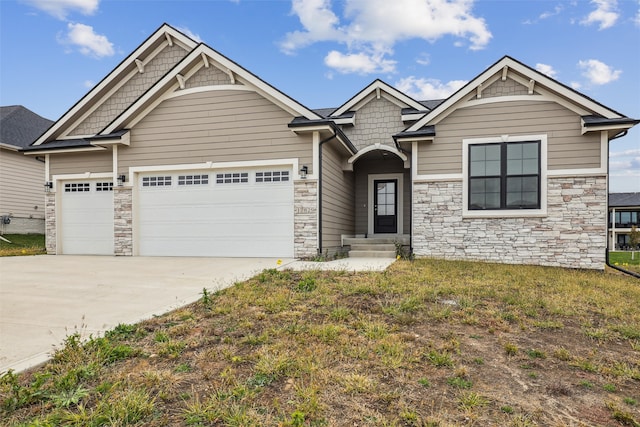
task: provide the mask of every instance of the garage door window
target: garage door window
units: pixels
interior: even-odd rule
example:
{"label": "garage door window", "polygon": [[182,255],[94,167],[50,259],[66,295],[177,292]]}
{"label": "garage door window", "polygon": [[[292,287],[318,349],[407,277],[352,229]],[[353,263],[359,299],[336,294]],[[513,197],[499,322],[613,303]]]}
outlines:
{"label": "garage door window", "polygon": [[90,190],[90,183],[69,183],[65,184],[65,192],[89,192]]}
{"label": "garage door window", "polygon": [[113,182],[97,182],[96,185],[96,191],[98,192],[113,191]]}
{"label": "garage door window", "polygon": [[178,178],[178,186],[199,185],[204,185],[208,184],[209,180],[209,175],[179,175]]}
{"label": "garage door window", "polygon": [[289,171],[269,171],[265,172],[256,172],[256,183],[277,182],[284,182],[289,181]]}
{"label": "garage door window", "polygon": [[219,184],[242,183],[248,183],[248,173],[244,172],[236,172],[234,173],[224,173],[216,174],[216,183]]}
{"label": "garage door window", "polygon": [[157,176],[152,177],[142,177],[142,186],[145,187],[171,186],[172,176]]}

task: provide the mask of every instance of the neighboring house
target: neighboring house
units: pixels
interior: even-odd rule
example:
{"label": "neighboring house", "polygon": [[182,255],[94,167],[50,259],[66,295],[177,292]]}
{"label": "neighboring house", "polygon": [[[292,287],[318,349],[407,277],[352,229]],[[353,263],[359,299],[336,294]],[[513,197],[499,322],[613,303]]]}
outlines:
{"label": "neighboring house", "polygon": [[37,157],[26,157],[19,151],[34,142],[53,122],[42,117],[22,106],[2,106],[0,110],[0,234],[20,234],[35,233],[44,234],[44,203],[43,186],[45,179],[45,166],[43,158]]}
{"label": "neighboring house", "polygon": [[632,249],[630,246],[630,234],[633,226],[636,226],[640,232],[640,193],[636,192],[630,192],[626,193],[609,193],[609,248],[612,250],[627,250]]}
{"label": "neighboring house", "polygon": [[37,140],[25,154],[44,156],[51,190],[47,195],[47,252],[54,254],[99,254],[165,256],[307,257],[384,240],[410,246],[417,256],[604,269],[607,232],[607,180],[608,142],[638,123],[511,58],[505,56],[445,101],[419,102],[378,79],[336,109],[311,110],[206,45],[199,44],[168,25],[163,25]]}

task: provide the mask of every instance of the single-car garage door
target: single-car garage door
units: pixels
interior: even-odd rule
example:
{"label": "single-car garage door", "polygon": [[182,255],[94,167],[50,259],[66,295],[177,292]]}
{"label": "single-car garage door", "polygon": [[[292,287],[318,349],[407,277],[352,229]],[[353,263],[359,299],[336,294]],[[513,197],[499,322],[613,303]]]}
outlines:
{"label": "single-car garage door", "polygon": [[293,186],[290,167],[277,167],[269,169],[243,169],[219,171],[196,171],[140,174],[137,183],[139,215],[137,225],[138,255],[155,256],[205,256],[228,257],[293,257]]}
{"label": "single-car garage door", "polygon": [[97,255],[114,255],[114,231],[113,182],[107,181],[84,180],[82,181],[66,181],[62,183],[60,200],[62,205],[60,220],[61,246],[61,253],[66,254]]}

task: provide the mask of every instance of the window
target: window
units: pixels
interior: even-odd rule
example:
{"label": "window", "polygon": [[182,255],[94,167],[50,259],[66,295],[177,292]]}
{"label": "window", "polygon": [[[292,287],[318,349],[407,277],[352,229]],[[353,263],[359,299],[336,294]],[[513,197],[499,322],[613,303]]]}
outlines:
{"label": "window", "polygon": [[242,183],[248,183],[248,173],[244,172],[240,173],[241,172],[234,172],[232,173],[222,173],[216,174],[216,184]]}
{"label": "window", "polygon": [[90,183],[66,183],[64,191],[67,192],[89,192],[90,190]]}
{"label": "window", "polygon": [[525,141],[521,142],[469,144],[468,187],[468,210],[533,209],[540,209],[540,176],[541,172],[540,157],[540,141]]}
{"label": "window", "polygon": [[96,191],[98,192],[113,191],[113,182],[97,182],[96,185]]}
{"label": "window", "polygon": [[640,226],[640,211],[630,210],[624,210],[620,211],[616,210],[615,215],[615,228],[630,228],[635,225],[636,226]]}
{"label": "window", "polygon": [[208,184],[209,180],[209,175],[179,175],[178,178],[178,186],[200,185],[204,185]]}
{"label": "window", "polygon": [[171,186],[171,176],[155,176],[151,177],[142,177],[142,186],[145,187]]}
{"label": "window", "polygon": [[269,182],[284,182],[289,181],[289,171],[270,171],[266,172],[256,172],[256,183]]}

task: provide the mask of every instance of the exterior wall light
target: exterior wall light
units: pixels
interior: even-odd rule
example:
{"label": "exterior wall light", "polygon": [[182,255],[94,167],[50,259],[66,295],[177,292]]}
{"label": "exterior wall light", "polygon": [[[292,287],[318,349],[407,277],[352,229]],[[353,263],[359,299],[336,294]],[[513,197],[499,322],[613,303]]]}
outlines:
{"label": "exterior wall light", "polygon": [[53,187],[53,183],[50,181],[46,181],[44,185],[44,189],[45,193],[49,193],[52,189]]}
{"label": "exterior wall light", "polygon": [[126,181],[126,176],[124,175],[119,175],[117,178],[117,184],[119,187],[123,186]]}
{"label": "exterior wall light", "polygon": [[308,168],[305,164],[300,170],[300,175],[301,179],[305,179],[307,178]]}

